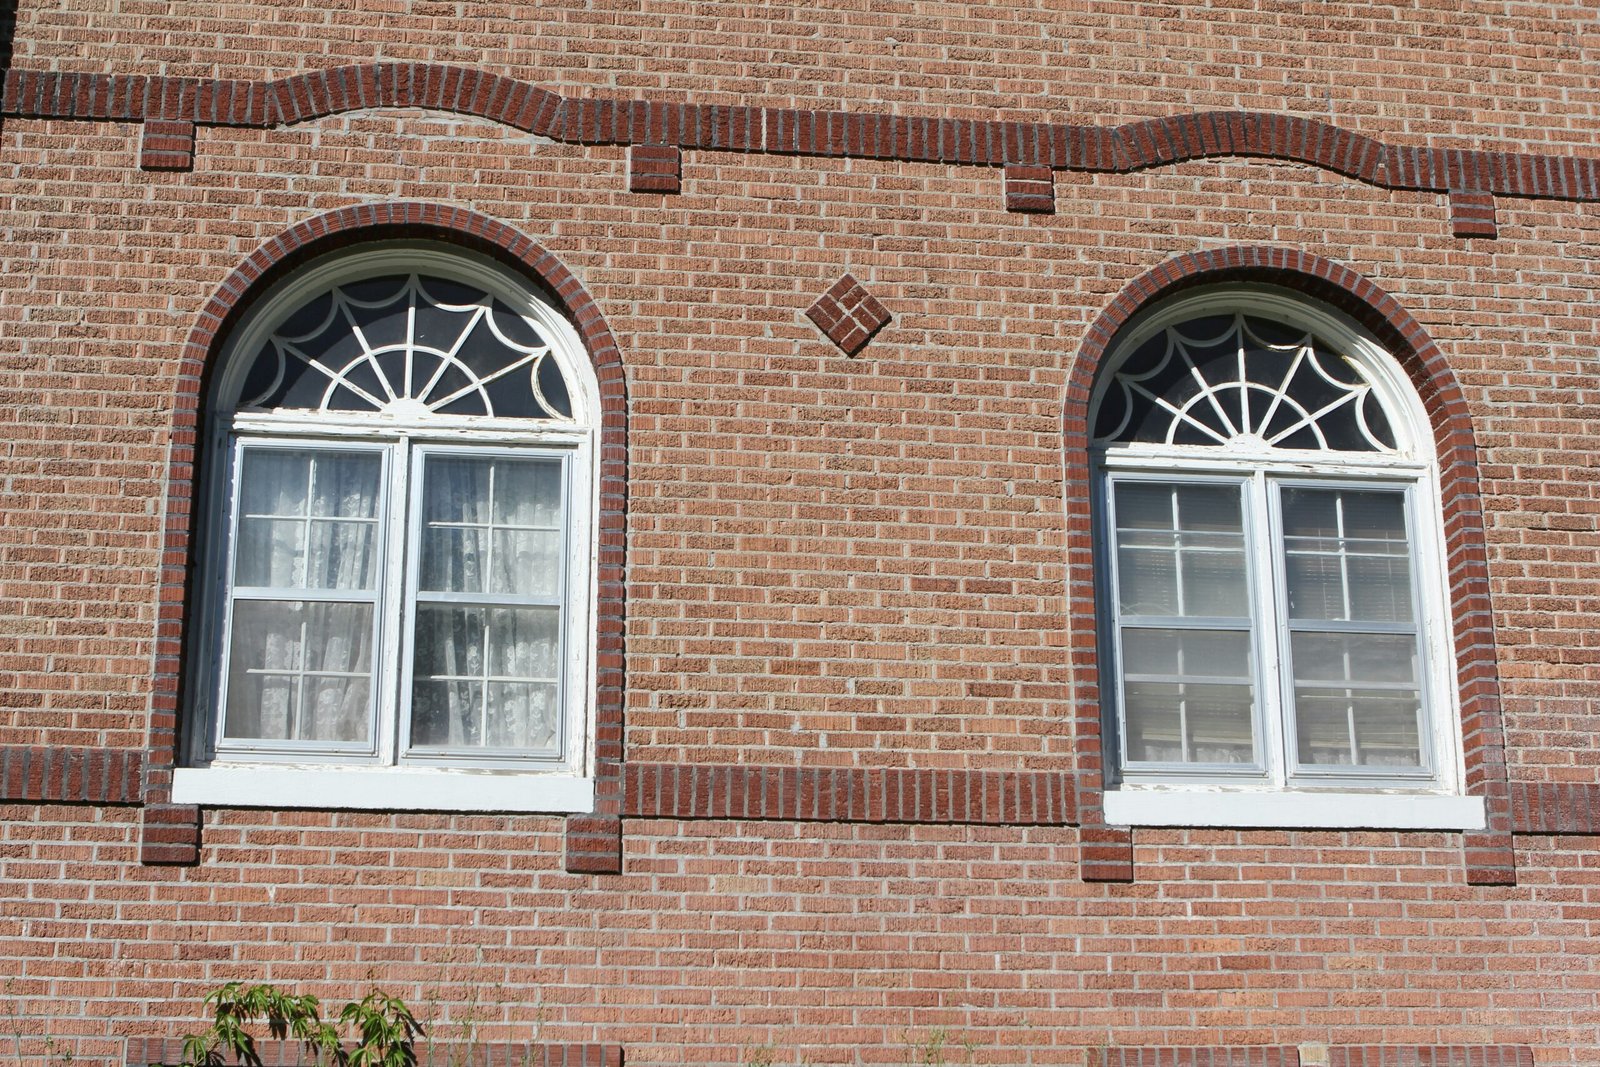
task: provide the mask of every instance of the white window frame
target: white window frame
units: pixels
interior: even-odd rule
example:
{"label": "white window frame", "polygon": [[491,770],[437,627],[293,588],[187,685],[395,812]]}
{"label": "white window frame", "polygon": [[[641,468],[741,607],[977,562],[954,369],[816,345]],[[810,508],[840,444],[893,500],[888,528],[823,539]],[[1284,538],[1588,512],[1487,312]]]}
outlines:
{"label": "white window frame", "polygon": [[[519,278],[490,261],[438,245],[396,241],[317,261],[266,292],[221,351],[204,444],[210,461],[196,498],[198,616],[191,635],[182,765],[174,771],[173,801],[216,806],[406,810],[586,812],[594,810],[594,725],[596,644],[599,388],[583,347],[574,329]],[[385,454],[379,611],[373,746],[367,753],[337,752],[303,744],[220,744],[231,594],[231,526],[238,514],[236,469],[242,447],[298,447],[380,451]],[[410,700],[411,626],[415,607],[422,465],[429,455],[556,458],[563,464],[565,541],[561,677],[562,740],[555,758],[490,752],[405,752]],[[485,290],[535,321],[565,373],[573,411],[571,421],[375,412],[239,411],[236,406],[252,357],[284,317],[330,286],[409,272],[448,278]]]}
{"label": "white window frame", "polygon": [[[1350,356],[1378,395],[1397,441],[1395,452],[1311,452],[1267,447],[1257,440],[1221,446],[1098,444],[1091,449],[1095,511],[1094,532],[1102,726],[1106,755],[1105,817],[1111,825],[1476,829],[1485,826],[1483,799],[1464,795],[1459,700],[1443,553],[1444,538],[1437,460],[1426,412],[1396,361],[1365,331],[1341,315],[1282,290],[1230,284],[1161,303],[1135,321],[1118,337],[1090,404],[1090,427],[1122,359],[1167,327],[1205,315],[1239,312],[1303,327]],[[1239,484],[1249,570],[1256,765],[1137,765],[1128,760],[1120,711],[1123,680],[1118,622],[1113,487],[1122,481],[1181,482]],[[1398,772],[1391,768],[1296,768],[1292,680],[1279,655],[1289,636],[1281,546],[1280,491],[1289,486],[1404,491],[1420,647],[1419,676],[1425,720],[1419,733],[1425,768]]]}

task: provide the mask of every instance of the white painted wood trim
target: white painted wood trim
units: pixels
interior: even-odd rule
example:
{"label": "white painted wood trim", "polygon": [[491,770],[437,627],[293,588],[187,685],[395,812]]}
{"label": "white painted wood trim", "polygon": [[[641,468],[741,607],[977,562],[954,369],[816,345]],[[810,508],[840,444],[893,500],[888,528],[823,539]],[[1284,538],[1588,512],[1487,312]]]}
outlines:
{"label": "white painted wood trim", "polygon": [[207,768],[176,768],[173,779],[173,803],[246,809],[250,807],[414,811],[586,813],[594,811],[594,780],[570,775],[491,772],[424,768],[294,767],[213,765]]}
{"label": "white painted wood trim", "polygon": [[1227,792],[1171,789],[1151,790],[1123,790],[1103,794],[1105,820],[1108,825],[1237,828],[1306,828],[1424,830],[1480,830],[1486,827],[1485,803],[1481,797],[1428,794],[1239,791]]}

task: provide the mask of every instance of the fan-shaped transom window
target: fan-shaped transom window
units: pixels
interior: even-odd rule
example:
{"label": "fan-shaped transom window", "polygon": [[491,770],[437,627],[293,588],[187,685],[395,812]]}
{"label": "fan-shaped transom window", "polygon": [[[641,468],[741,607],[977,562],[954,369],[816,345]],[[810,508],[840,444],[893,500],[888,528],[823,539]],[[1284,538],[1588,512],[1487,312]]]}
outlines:
{"label": "fan-shaped transom window", "polygon": [[1160,329],[1126,355],[1115,372],[1097,415],[1096,436],[1101,442],[1289,449],[1293,450],[1394,453],[1396,444],[1383,402],[1358,362],[1307,328],[1237,311],[1198,316]]}
{"label": "fan-shaped transom window", "polygon": [[274,329],[255,354],[242,387],[239,409],[390,413],[416,417],[451,415],[571,421],[573,412],[564,372],[544,328],[480,286],[434,275],[412,273],[357,280],[334,286],[306,301]]}
{"label": "fan-shaped transom window", "polygon": [[1449,679],[1436,474],[1421,406],[1394,360],[1370,336],[1329,311],[1272,290],[1217,289],[1166,303],[1136,321],[1118,340],[1097,387],[1091,420],[1099,479],[1102,666],[1113,781],[1125,788],[1236,786],[1240,788],[1453,791],[1460,782]]}
{"label": "fan-shaped transom window", "polygon": [[[204,626],[195,641],[197,672],[189,754],[193,767],[253,771],[230,786],[277,803],[324,805],[350,791],[313,772],[336,770],[384,782],[385,807],[585,808],[589,736],[596,385],[574,331],[525,282],[484,261],[433,246],[392,245],[318,262],[269,291],[231,337],[216,377],[209,439]],[[506,784],[531,773],[580,785],[555,791]],[[452,770],[489,772],[447,781]]]}

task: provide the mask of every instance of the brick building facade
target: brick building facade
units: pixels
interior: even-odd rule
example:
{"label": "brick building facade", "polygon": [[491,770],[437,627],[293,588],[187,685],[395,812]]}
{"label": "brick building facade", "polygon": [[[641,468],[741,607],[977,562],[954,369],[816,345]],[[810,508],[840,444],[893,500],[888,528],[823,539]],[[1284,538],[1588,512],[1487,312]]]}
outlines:
{"label": "brick building facade", "polygon": [[[0,105],[0,976],[0,1063],[169,1061],[208,991],[235,978],[342,1001],[378,984],[430,1023],[430,1057],[471,1038],[508,1063],[798,1063],[1584,1065],[1600,1061],[1597,701],[1596,267],[1600,246],[1600,18],[1589,3],[653,3],[261,5],[21,0]],[[376,341],[384,322],[454,322],[445,341]],[[544,564],[479,565],[475,537]]]}

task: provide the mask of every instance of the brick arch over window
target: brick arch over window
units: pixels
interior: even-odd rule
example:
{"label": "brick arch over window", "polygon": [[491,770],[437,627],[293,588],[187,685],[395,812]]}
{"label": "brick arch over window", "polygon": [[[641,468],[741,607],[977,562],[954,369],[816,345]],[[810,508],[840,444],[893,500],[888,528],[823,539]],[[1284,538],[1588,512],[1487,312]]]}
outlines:
{"label": "brick arch over window", "polygon": [[572,323],[592,363],[601,397],[598,473],[600,496],[597,536],[595,814],[567,818],[567,865],[572,870],[603,872],[620,870],[620,836],[623,693],[624,561],[626,526],[627,406],[621,353],[592,296],[554,256],[513,228],[470,210],[426,203],[402,202],[344,208],[308,219],[264,243],[227,278],[203,308],[182,350],[176,385],[158,609],[157,651],[142,793],[145,805],[142,856],[145,863],[193,864],[199,856],[199,810],[170,802],[183,702],[185,621],[190,613],[194,507],[208,378],[227,335],[256,297],[289,272],[331,251],[395,239],[423,239],[476,252],[510,267],[541,289]]}
{"label": "brick arch over window", "polygon": [[1088,330],[1069,374],[1063,429],[1068,588],[1076,759],[1084,877],[1089,880],[1122,881],[1132,877],[1131,832],[1104,825],[1101,794],[1104,780],[1097,640],[1091,488],[1089,405],[1098,372],[1119,331],[1141,308],[1187,290],[1224,283],[1253,282],[1286,288],[1345,313],[1371,332],[1400,363],[1428,414],[1437,453],[1459,692],[1467,793],[1485,798],[1489,824],[1484,832],[1466,834],[1467,880],[1479,885],[1512,882],[1511,818],[1475,439],[1465,398],[1442,353],[1417,321],[1377,285],[1349,268],[1306,252],[1263,246],[1241,246],[1182,255],[1148,271],[1123,289]]}

